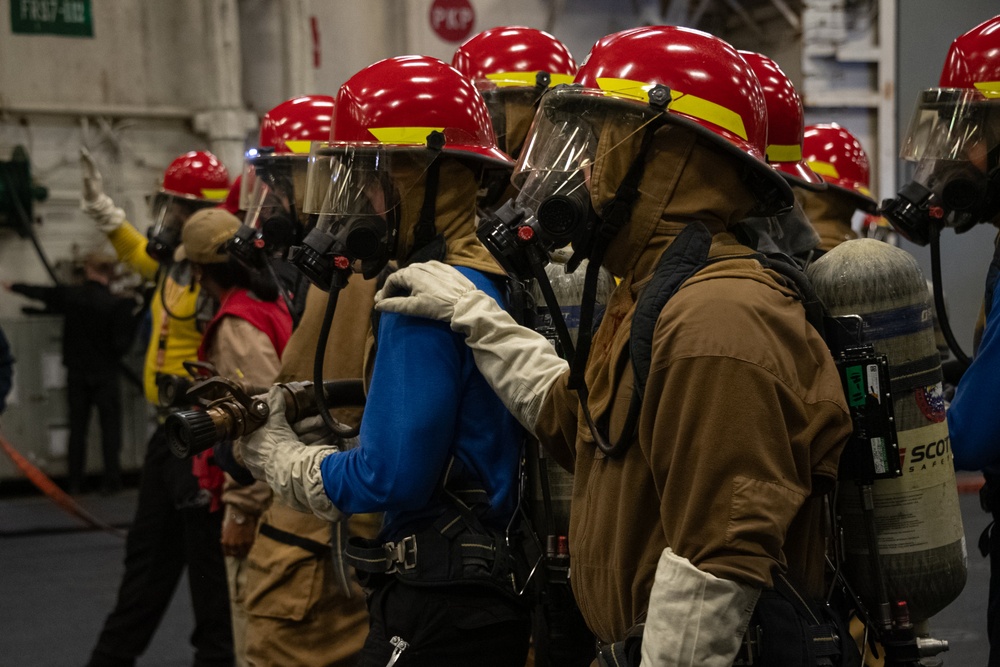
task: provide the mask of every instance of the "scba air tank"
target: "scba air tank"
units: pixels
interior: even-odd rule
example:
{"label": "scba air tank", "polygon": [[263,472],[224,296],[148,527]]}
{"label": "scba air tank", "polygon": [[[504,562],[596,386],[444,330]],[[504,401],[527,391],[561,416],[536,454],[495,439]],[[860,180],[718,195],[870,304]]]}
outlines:
{"label": "scba air tank", "polygon": [[[533,506],[541,510],[548,504],[547,517],[538,515],[533,517],[538,527],[549,523],[552,536],[568,536],[570,501],[574,476],[546,458],[544,451],[535,450],[537,443],[532,444],[533,449],[528,459],[529,473],[533,490]],[[545,270],[572,340],[576,344],[580,321],[580,315],[584,289],[584,282],[588,261],[584,259],[573,273],[566,272],[566,262],[571,254],[567,248],[552,253],[552,261],[546,265]],[[563,355],[563,347],[558,338],[552,316],[540,290],[536,286],[533,291],[536,308],[536,330],[548,338],[558,352]],[[597,283],[593,328],[597,328],[615,283],[611,273],[602,268]],[[545,491],[542,485],[547,483],[548,487]]]}
{"label": "scba air tank", "polygon": [[[933,310],[925,282],[916,260],[908,253],[889,244],[868,238],[842,243],[811,265],[807,272],[819,296],[833,316],[857,314],[863,319],[863,341],[888,358],[902,472],[902,477],[876,480],[873,487],[878,548],[890,603],[906,599],[913,621],[927,620],[954,600],[964,587],[967,574],[967,554],[945,412],[940,357],[935,343]],[[876,604],[878,587],[869,565],[868,548],[857,486],[853,480],[841,479],[837,501],[844,535],[846,573],[850,582],[871,610]]]}

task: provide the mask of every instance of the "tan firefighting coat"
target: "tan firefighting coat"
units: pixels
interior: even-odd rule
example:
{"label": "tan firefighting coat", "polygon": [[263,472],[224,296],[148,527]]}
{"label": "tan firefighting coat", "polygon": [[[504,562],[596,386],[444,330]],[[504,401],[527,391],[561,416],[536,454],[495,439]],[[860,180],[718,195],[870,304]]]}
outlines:
{"label": "tan firefighting coat", "polygon": [[[645,615],[660,553],[668,546],[699,568],[721,578],[770,585],[774,571],[787,570],[815,591],[822,580],[824,533],[816,493],[827,489],[835,477],[837,460],[851,428],[836,369],[821,337],[808,323],[795,294],[777,274],[760,266],[726,229],[744,216],[752,203],[731,159],[695,145],[690,134],[666,127],[657,132],[655,158],[647,166],[631,221],[609,248],[604,265],[623,279],[612,296],[594,342],[586,373],[593,417],[609,424],[606,435],[618,439],[632,394],[632,371],[627,350],[637,294],[651,276],[658,258],[687,222],[700,220],[716,233],[710,256],[735,258],[707,267],[688,280],[661,312],[654,331],[651,366],[637,434],[623,459],[606,458],[595,446],[576,399],[561,377],[546,397],[535,432],[556,458],[575,471],[570,531],[571,584],[586,622],[602,642],[619,641]],[[610,196],[631,160],[614,165],[595,164],[592,191],[596,205]],[[602,167],[618,176],[601,175]]]}
{"label": "tan firefighting coat", "polygon": [[[351,597],[342,592],[341,574],[330,556],[319,557],[307,550],[258,534],[247,558],[247,576],[244,602],[248,616],[247,649],[248,664],[262,667],[268,665],[347,667],[354,664],[368,631],[368,618],[363,592],[355,582],[350,581]],[[328,342],[324,367],[326,379],[360,378],[362,357],[375,288],[374,283],[354,276],[340,295]],[[327,297],[320,289],[311,286],[301,322],[292,335],[285,349],[277,382],[312,379],[312,367]],[[331,543],[331,524],[311,514],[300,513],[276,501],[262,515],[260,522],[322,545]],[[358,514],[349,520],[349,531],[367,537],[374,537],[378,528],[378,517]],[[343,410],[336,413],[337,419],[354,424],[360,415],[360,410]]]}

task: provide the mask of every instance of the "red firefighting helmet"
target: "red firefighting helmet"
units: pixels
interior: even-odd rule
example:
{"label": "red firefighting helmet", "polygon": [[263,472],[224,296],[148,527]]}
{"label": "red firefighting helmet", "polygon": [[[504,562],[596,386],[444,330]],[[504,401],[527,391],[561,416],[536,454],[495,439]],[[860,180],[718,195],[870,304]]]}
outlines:
{"label": "red firefighting helmet", "polygon": [[767,108],[768,130],[767,158],[771,166],[786,176],[795,185],[809,189],[824,189],[824,180],[811,170],[803,158],[802,147],[804,128],[803,106],[800,98],[789,79],[775,61],[761,54],[748,51],[739,51],[741,55],[755,73],[762,87]]}
{"label": "red firefighting helmet", "polygon": [[325,141],[329,139],[334,105],[334,97],[325,95],[308,95],[293,98],[279,104],[264,115],[261,122],[259,137],[258,148],[271,148],[274,155],[309,155],[311,141]]}
{"label": "red firefighting helmet", "polygon": [[943,88],[962,88],[977,89],[987,98],[1000,98],[1000,15],[982,23],[954,40],[951,45],[940,78],[939,86]]}
{"label": "red firefighting helmet", "polygon": [[166,194],[189,199],[198,199],[220,204],[227,196],[230,184],[228,170],[217,157],[206,151],[191,151],[173,160],[164,173],[161,191]]}
{"label": "red firefighting helmet", "polygon": [[411,149],[427,144],[429,135],[436,131],[444,136],[443,152],[457,157],[509,167],[511,158],[498,149],[486,106],[473,84],[458,71],[438,59],[424,56],[402,56],[382,60],[365,68],[350,78],[338,91],[330,139],[331,143],[376,144],[390,150],[394,148]]}
{"label": "red firefighting helmet", "polygon": [[550,34],[533,28],[515,26],[491,28],[474,36],[456,49],[452,59],[452,66],[472,80],[501,87],[535,87],[537,72],[546,72],[550,78],[550,87],[562,83],[571,83],[577,70],[576,62],[566,46]]}
{"label": "red firefighting helmet", "polygon": [[[307,95],[293,98],[281,103],[267,112],[262,118],[258,146],[247,152],[243,173],[240,208],[248,212],[247,225],[255,226],[263,209],[274,209],[279,202],[287,209],[290,203],[300,207],[304,193],[305,175],[312,142],[328,141],[330,135],[334,104],[334,97],[325,95]],[[296,188],[296,180],[300,187]]]}
{"label": "red firefighting helmet", "polygon": [[670,122],[687,127],[709,143],[746,164],[750,188],[760,199],[759,211],[775,211],[792,205],[792,193],[784,179],[765,162],[767,143],[767,111],[763,91],[752,69],[731,45],[716,37],[700,31],[676,26],[653,26],[627,30],[604,37],[594,46],[574,80],[585,88],[601,90],[607,96],[648,105],[650,91],[659,86],[670,90],[666,116]]}
{"label": "red firefighting helmet", "polygon": [[828,184],[849,194],[859,201],[861,208],[872,212],[878,205],[870,190],[870,170],[868,157],[860,142],[852,133],[835,123],[806,126],[803,139],[803,155],[810,168],[822,177]]}

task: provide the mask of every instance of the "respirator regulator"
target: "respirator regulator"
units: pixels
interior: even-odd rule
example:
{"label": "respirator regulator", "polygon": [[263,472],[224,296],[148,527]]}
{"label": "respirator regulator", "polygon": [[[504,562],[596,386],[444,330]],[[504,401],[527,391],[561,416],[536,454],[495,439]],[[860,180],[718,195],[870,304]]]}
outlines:
{"label": "respirator regulator", "polygon": [[919,245],[927,245],[943,227],[952,227],[958,234],[967,231],[977,224],[992,222],[1000,213],[1000,100],[986,100],[977,90],[957,89],[930,89],[921,93],[900,157],[916,164],[912,180],[901,188],[895,198],[883,200],[881,213],[902,236]]}
{"label": "respirator regulator", "polygon": [[575,175],[567,180],[551,184],[550,193],[539,196],[539,189],[524,188],[516,199],[509,200],[497,210],[482,217],[476,235],[508,275],[521,281],[539,277],[536,270],[532,268],[533,263],[543,268],[549,259],[549,253],[581,240],[582,232],[596,215],[590,204],[589,193],[581,176]]}

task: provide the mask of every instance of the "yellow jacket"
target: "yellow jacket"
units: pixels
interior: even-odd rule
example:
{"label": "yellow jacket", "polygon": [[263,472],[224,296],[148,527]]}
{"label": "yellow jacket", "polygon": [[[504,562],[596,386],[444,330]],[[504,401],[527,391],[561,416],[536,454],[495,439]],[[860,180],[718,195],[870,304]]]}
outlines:
{"label": "yellow jacket", "polygon": [[[154,405],[158,405],[158,393],[154,377],[158,372],[187,375],[181,363],[186,360],[196,360],[201,338],[195,315],[200,288],[197,284],[191,284],[189,275],[187,281],[172,270],[169,275],[159,281],[150,304],[150,310],[152,327],[144,365],[144,387],[147,400]],[[145,253],[147,239],[127,221],[107,235],[120,260],[130,266],[149,281],[155,278],[160,265]],[[164,301],[175,317],[168,315],[163,306]]]}

